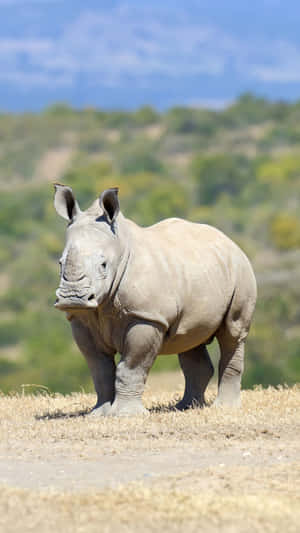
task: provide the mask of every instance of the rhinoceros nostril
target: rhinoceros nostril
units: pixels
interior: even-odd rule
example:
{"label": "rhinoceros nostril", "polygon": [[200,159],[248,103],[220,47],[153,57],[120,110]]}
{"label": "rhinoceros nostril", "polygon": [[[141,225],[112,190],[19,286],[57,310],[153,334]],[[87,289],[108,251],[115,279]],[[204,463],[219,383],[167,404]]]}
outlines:
{"label": "rhinoceros nostril", "polygon": [[93,293],[88,297],[88,301],[90,301],[94,299],[95,299],[95,295]]}

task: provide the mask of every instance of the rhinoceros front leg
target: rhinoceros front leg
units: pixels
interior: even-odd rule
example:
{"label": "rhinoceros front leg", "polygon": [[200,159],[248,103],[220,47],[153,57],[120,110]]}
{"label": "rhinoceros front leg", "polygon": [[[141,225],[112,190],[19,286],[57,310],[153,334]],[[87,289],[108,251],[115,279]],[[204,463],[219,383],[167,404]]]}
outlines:
{"label": "rhinoceros front leg", "polygon": [[115,392],[115,399],[108,414],[112,416],[129,416],[141,414],[148,414],[142,403],[142,396],[147,376],[151,367],[152,366],[162,344],[163,334],[158,326],[145,323],[138,323],[130,327],[126,335],[122,357],[116,371]]}
{"label": "rhinoceros front leg", "polygon": [[109,411],[115,395],[115,371],[116,367],[113,355],[111,354],[106,354],[97,347],[88,327],[79,320],[74,318],[71,320],[71,325],[74,338],[80,350],[85,357],[91,373],[97,395],[97,401],[92,414],[102,415],[106,415]]}
{"label": "rhinoceros front leg", "polygon": [[241,381],[244,365],[244,340],[240,341],[232,338],[225,334],[221,334],[218,338],[221,353],[220,358],[219,365],[218,394],[214,404],[216,406],[222,405],[226,406],[239,407],[241,403],[240,397]]}
{"label": "rhinoceros front leg", "polygon": [[185,379],[185,389],[183,398],[180,402],[176,404],[176,409],[183,410],[193,407],[201,407],[205,405],[205,401],[204,394],[209,381],[213,375],[214,371],[207,349],[205,345],[201,345],[186,352],[179,354],[179,360]]}

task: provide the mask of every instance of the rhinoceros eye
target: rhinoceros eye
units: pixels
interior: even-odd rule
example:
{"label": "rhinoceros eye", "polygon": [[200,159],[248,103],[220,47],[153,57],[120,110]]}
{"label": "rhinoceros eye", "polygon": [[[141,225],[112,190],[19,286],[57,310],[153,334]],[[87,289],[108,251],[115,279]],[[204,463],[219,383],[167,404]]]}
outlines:
{"label": "rhinoceros eye", "polygon": [[101,267],[104,269],[106,269],[107,263],[106,261],[105,261],[101,263]]}

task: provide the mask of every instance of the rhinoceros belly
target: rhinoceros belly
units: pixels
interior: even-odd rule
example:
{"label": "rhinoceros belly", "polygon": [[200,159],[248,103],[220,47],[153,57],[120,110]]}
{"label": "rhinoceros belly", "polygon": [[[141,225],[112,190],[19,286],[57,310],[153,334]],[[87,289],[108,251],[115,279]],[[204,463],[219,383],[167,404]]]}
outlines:
{"label": "rhinoceros belly", "polygon": [[170,354],[184,352],[189,350],[199,345],[209,341],[219,327],[225,315],[228,305],[227,301],[223,300],[216,309],[213,302],[209,305],[202,304],[192,306],[189,312],[184,312],[179,321],[171,326],[165,337],[163,344],[160,351],[161,354]]}

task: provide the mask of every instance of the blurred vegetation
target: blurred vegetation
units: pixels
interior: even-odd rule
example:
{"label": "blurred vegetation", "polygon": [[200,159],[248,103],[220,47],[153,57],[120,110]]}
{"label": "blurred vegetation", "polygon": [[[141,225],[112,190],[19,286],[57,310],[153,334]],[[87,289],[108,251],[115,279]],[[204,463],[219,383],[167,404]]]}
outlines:
{"label": "blurred vegetation", "polygon": [[[143,225],[149,225],[165,217],[177,216],[214,225],[223,230],[243,248],[253,262],[259,285],[259,300],[247,346],[244,386],[292,383],[300,380],[300,155],[300,101],[295,103],[271,102],[247,93],[223,111],[177,107],[160,114],[150,107],[144,107],[134,112],[114,111],[109,112],[97,109],[75,110],[63,103],[54,105],[38,114],[0,114],[0,123],[0,390],[21,389],[22,384],[46,385],[52,391],[93,390],[86,363],[73,342],[69,325],[61,313],[52,308],[59,278],[57,262],[64,245],[64,223],[54,212],[52,182],[59,181],[72,186],[82,207],[87,207],[106,187],[119,186],[123,213]],[[177,357],[159,357],[154,370],[177,368]],[[212,348],[215,363],[217,348],[215,342]]]}

